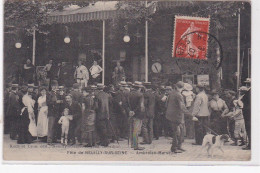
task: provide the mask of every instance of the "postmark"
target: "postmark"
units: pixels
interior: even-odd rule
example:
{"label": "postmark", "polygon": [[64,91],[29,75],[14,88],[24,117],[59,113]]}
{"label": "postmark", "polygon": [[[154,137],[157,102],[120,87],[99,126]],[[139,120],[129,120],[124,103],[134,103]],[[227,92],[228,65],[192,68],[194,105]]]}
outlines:
{"label": "postmark", "polygon": [[[212,34],[200,31],[194,31],[192,32],[182,36],[180,40],[176,43],[176,47],[174,51],[174,57],[176,58],[176,62],[179,67],[182,68],[183,64],[192,64],[191,68],[194,68],[194,66],[198,66],[198,69],[214,68],[214,69],[218,70],[223,60],[223,52],[222,47],[219,40],[213,35]],[[207,39],[207,50],[205,47],[198,44],[197,50],[193,49],[189,49],[187,55],[186,53],[186,57],[184,52],[187,47],[189,47],[190,41],[186,39],[188,38],[194,38],[192,39],[196,41],[194,42],[199,42],[200,40],[208,38]],[[186,36],[192,35],[192,37],[188,37]]]}

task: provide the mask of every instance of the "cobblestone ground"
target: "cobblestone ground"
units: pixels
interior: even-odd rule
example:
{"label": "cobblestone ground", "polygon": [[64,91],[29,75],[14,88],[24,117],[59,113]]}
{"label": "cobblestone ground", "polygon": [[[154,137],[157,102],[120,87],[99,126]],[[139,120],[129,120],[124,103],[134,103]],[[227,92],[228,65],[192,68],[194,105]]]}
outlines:
{"label": "cobblestone ground", "polygon": [[146,149],[142,151],[135,151],[129,147],[127,140],[119,141],[119,145],[116,143],[112,143],[107,148],[97,146],[92,148],[85,148],[81,145],[66,146],[66,147],[60,144],[55,144],[54,146],[50,146],[45,143],[39,142],[35,142],[31,144],[16,144],[16,141],[10,140],[9,135],[4,135],[3,151],[4,155],[4,160],[14,160],[37,161],[43,161],[41,160],[50,161],[56,160],[77,161],[103,161],[139,161],[137,160],[146,161],[249,161],[251,156],[251,151],[247,150],[242,150],[242,147],[229,145],[233,142],[230,142],[225,144],[223,148],[224,154],[220,151],[216,150],[214,158],[209,158],[205,149],[202,149],[201,146],[195,146],[191,144],[195,141],[191,139],[185,139],[183,146],[186,152],[175,154],[170,152],[171,140],[161,136],[159,140],[154,140],[151,145],[142,145]]}

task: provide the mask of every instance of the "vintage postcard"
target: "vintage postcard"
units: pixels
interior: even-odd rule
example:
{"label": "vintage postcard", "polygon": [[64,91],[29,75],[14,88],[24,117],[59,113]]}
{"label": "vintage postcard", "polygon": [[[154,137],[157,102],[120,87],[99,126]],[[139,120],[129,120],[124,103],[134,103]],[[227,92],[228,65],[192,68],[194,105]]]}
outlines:
{"label": "vintage postcard", "polygon": [[4,0],[4,16],[3,101],[3,158],[4,162],[15,161],[163,161],[192,161],[206,164],[211,161],[233,161],[248,162],[252,159],[251,144],[251,90],[251,0],[239,1],[134,1],[29,0]]}

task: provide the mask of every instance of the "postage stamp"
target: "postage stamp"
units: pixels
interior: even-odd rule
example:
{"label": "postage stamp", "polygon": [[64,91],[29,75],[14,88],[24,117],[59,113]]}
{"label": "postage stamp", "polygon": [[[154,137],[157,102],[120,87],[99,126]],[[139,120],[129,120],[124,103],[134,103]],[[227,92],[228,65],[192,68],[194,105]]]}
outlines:
{"label": "postage stamp", "polygon": [[210,22],[210,18],[193,17],[183,16],[175,16],[175,23],[173,44],[173,48],[172,57],[183,58],[202,59],[200,60],[206,59],[208,42],[208,35],[206,34],[200,34],[203,32],[208,33],[209,31]]}

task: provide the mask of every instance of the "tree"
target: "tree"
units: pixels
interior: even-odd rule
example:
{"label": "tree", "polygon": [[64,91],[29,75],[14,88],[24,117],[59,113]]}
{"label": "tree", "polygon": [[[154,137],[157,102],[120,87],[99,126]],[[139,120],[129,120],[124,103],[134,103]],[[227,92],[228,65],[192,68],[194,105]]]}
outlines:
{"label": "tree", "polygon": [[77,0],[72,1],[58,0],[18,0],[6,0],[4,4],[4,15],[5,29],[5,33],[17,33],[18,30],[25,30],[27,34],[32,34],[32,30],[35,29],[40,32],[44,34],[48,34],[48,32],[43,26],[47,24],[49,24],[47,19],[51,11],[52,12],[58,10],[60,11],[67,7],[71,5],[77,5],[80,7],[88,6],[89,4],[90,3],[82,0],[75,1]]}

